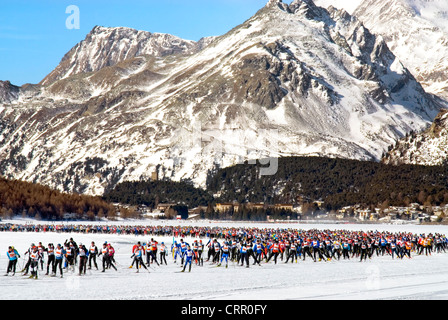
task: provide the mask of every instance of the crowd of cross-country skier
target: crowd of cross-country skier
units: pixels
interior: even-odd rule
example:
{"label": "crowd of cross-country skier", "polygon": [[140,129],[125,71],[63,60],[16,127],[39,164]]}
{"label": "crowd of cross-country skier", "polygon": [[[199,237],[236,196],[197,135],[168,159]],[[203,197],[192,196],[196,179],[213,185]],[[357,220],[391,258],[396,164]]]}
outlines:
{"label": "crowd of cross-country skier", "polygon": [[56,244],[50,243],[46,246],[39,242],[38,244],[32,243],[26,251],[21,255],[14,246],[9,246],[7,251],[8,263],[6,277],[11,273],[12,277],[16,274],[18,260],[23,257],[22,264],[20,272],[26,277],[29,273],[29,278],[37,279],[39,270],[46,271],[45,275],[54,276],[59,275],[62,279],[64,270],[74,273],[76,267],[78,270],[78,275],[86,274],[86,270],[92,268],[92,264],[98,270],[97,256],[101,260],[102,272],[111,268],[117,270],[114,257],[115,251],[114,247],[109,243],[105,242],[99,249],[93,241],[88,248],[82,243],[77,244],[71,237],[70,240],[65,240],[64,244]]}
{"label": "crowd of cross-country skier", "polygon": [[[300,230],[291,228],[209,227],[163,226],[144,226],[138,234],[132,226],[125,233],[152,237],[146,241],[137,241],[129,250],[131,265],[125,268],[145,269],[167,265],[167,256],[172,263],[178,264],[181,268],[180,272],[191,271],[193,265],[201,267],[206,263],[212,266],[228,268],[230,262],[235,266],[260,266],[264,263],[296,263],[303,261],[323,262],[356,259],[361,261],[380,256],[389,256],[393,259],[411,258],[415,255],[430,255],[434,253],[445,253],[448,246],[447,236],[438,233],[422,234],[403,232],[335,230]],[[45,272],[45,275],[63,277],[64,272],[71,271],[85,276],[87,269],[95,269],[104,272],[109,269],[117,270],[117,264],[114,257],[115,250],[111,243],[105,242],[97,246],[94,241],[85,246],[71,238],[63,243],[43,245],[40,241],[36,246],[33,242],[24,252],[10,245],[7,251],[8,263],[6,275],[15,275],[19,261],[22,257],[21,274],[37,279],[40,272]],[[117,227],[94,226],[77,228],[72,225],[67,231],[44,225],[37,227],[2,224],[0,231],[17,232],[36,232],[36,239],[41,231],[62,233],[67,232],[117,234]],[[172,240],[169,245],[155,240],[158,236]]]}

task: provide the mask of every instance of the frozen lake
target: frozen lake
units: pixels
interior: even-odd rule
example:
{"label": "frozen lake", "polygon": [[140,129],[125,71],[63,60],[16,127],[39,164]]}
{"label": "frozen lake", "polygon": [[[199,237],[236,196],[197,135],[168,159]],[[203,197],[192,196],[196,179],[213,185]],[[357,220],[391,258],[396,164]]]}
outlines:
{"label": "frozen lake", "polygon": [[[46,276],[41,271],[39,280],[32,280],[17,273],[14,277],[0,277],[0,299],[91,299],[173,299],[177,300],[190,299],[198,300],[213,299],[236,300],[339,299],[448,299],[448,253],[435,253],[431,256],[415,256],[411,259],[392,260],[390,256],[376,257],[361,263],[356,258],[349,260],[313,262],[309,259],[294,264],[281,262],[276,265],[272,262],[248,268],[238,266],[230,261],[228,269],[212,267],[211,263],[205,262],[203,267],[193,265],[191,273],[178,273],[181,269],[179,264],[174,264],[171,254],[167,257],[168,265],[152,267],[149,272],[130,269],[132,247],[136,242],[149,240],[150,236],[139,236],[92,234],[20,233],[0,232],[0,266],[6,273],[7,261],[6,253],[8,246],[13,245],[22,256],[31,243],[62,243],[72,236],[77,243],[89,244],[94,240],[99,248],[104,241],[110,242],[115,248],[118,271],[107,269],[105,273],[95,270],[87,270],[86,276],[79,276],[75,273],[67,272],[62,279]],[[256,226],[261,228],[282,227],[305,229],[355,230],[404,231],[418,233],[435,233],[448,234],[448,226],[329,224],[271,224],[215,222],[203,221],[194,223],[189,221],[181,224],[190,225]],[[159,243],[164,241],[166,245],[171,246],[172,238],[154,237]],[[163,222],[179,226],[179,221]],[[18,261],[18,270],[23,264],[23,258]],[[149,224],[161,225],[162,221],[154,221]]]}

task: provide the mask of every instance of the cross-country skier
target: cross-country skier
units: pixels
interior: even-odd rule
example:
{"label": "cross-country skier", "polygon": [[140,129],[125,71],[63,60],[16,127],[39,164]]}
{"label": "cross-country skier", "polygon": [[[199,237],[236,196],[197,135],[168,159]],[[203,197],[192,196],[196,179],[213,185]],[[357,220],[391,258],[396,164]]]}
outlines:
{"label": "cross-country skier", "polygon": [[402,248],[400,248],[401,240],[396,241],[395,239],[393,240],[392,240],[390,244],[391,252],[392,259],[394,259],[394,254],[399,258],[400,258],[400,254],[399,250]]}
{"label": "cross-country skier", "polygon": [[293,263],[295,258],[297,264],[297,244],[296,240],[292,240],[289,245],[289,249],[286,261],[285,263],[289,263],[288,262],[291,257],[291,263]]}
{"label": "cross-country skier", "polygon": [[76,242],[71,237],[69,241],[66,240],[66,244],[67,242],[72,249],[73,247],[73,265],[76,265],[77,263],[78,250],[78,246]]}
{"label": "cross-country skier", "polygon": [[214,239],[213,244],[213,261],[211,262],[215,263],[219,262],[219,258],[221,251],[221,244],[216,240],[218,239]]}
{"label": "cross-country skier", "polygon": [[210,258],[214,256],[214,252],[213,241],[210,237],[206,245],[208,248],[207,258],[206,262],[207,262],[211,259]]}
{"label": "cross-country skier", "polygon": [[387,246],[387,241],[383,236],[380,241],[381,253],[383,257],[385,253],[388,253],[389,254]]}
{"label": "cross-country skier", "polygon": [[138,274],[139,272],[139,265],[146,269],[147,271],[147,268],[144,263],[143,260],[143,247],[140,245],[139,245],[135,247],[132,255],[131,258],[133,258],[133,264],[135,263],[137,271]]}
{"label": "cross-country skier", "polygon": [[353,239],[352,252],[352,259],[356,254],[356,257],[358,257],[360,253],[359,241],[358,237],[356,237]]}
{"label": "cross-country skier", "polygon": [[31,264],[30,262],[31,275],[29,278],[39,279],[38,278],[38,265],[39,261],[41,258],[41,256],[39,252],[38,247],[35,246],[30,254]]}
{"label": "cross-country skier", "polygon": [[239,247],[238,249],[239,244],[234,237],[231,244],[231,259],[232,261],[236,261],[238,260],[239,252]]}
{"label": "cross-country skier", "polygon": [[406,254],[410,260],[411,258],[411,254],[412,244],[410,240],[408,239],[404,239],[404,251],[401,258],[403,258]]}
{"label": "cross-country skier", "polygon": [[34,243],[31,243],[30,247],[28,249],[24,254],[24,255],[28,255],[28,259],[26,264],[21,272],[25,272],[24,273],[23,275],[27,275],[29,271],[29,268],[31,263],[31,259],[30,254],[33,252],[35,245]]}
{"label": "cross-country skier", "polygon": [[303,259],[304,262],[307,254],[314,262],[316,262],[315,258],[312,256],[311,251],[311,247],[310,249],[311,244],[310,239],[307,239],[302,243]]}
{"label": "cross-country skier", "polygon": [[337,256],[337,260],[340,260],[341,254],[341,244],[339,240],[340,239],[335,239],[335,241],[333,243],[333,253],[332,258],[336,258]]}
{"label": "cross-country skier", "polygon": [[108,248],[109,262],[110,267],[111,266],[116,270],[117,270],[114,264],[115,263],[116,263],[114,256],[115,258],[115,250],[111,243],[109,243],[107,244]]}
{"label": "cross-country skier", "polygon": [[318,258],[320,262],[323,258],[323,256],[321,252],[321,245],[320,241],[316,238],[314,238],[312,242],[313,254],[314,261],[315,263],[317,259],[316,255],[318,255]]}
{"label": "cross-country skier", "polygon": [[363,258],[365,261],[368,255],[367,244],[367,240],[363,240],[359,243],[360,257],[360,262],[362,262]]}
{"label": "cross-country skier", "polygon": [[38,246],[38,250],[40,255],[40,260],[41,270],[45,269],[43,268],[44,264],[44,253],[46,250],[47,249],[43,246],[42,242],[39,242],[37,248]]}
{"label": "cross-country skier", "polygon": [[60,275],[61,279],[63,277],[62,264],[64,256],[66,253],[61,244],[58,244],[54,251],[55,255],[55,262],[53,272],[54,276],[56,276],[57,270],[59,266]]}
{"label": "cross-country skier", "polygon": [[195,264],[198,265],[199,263],[199,258],[198,260],[199,254],[199,244],[197,240],[195,239],[192,245],[192,248],[194,256]]}
{"label": "cross-country skier", "polygon": [[348,241],[344,240],[342,244],[342,254],[344,259],[350,259],[349,253],[350,251],[350,245]]}
{"label": "cross-country skier", "polygon": [[255,260],[253,264],[255,265],[256,264],[260,265],[261,259],[262,261],[262,256],[265,249],[264,245],[261,243],[261,239],[258,238],[256,241],[255,245],[254,243],[253,251],[255,255]]}
{"label": "cross-country skier", "polygon": [[53,272],[55,260],[54,250],[54,246],[53,243],[49,243],[46,249],[45,250],[47,253],[47,270],[46,275],[48,275],[50,270],[50,265]]}
{"label": "cross-country skier", "polygon": [[113,267],[117,272],[117,269],[113,263],[112,259],[114,251],[113,252],[113,247],[109,244],[105,242],[99,254],[99,256],[103,255],[103,268],[102,272],[105,272],[105,270],[111,268],[109,267]]}
{"label": "cross-country skier", "polygon": [[143,243],[143,251],[145,255],[146,253],[146,266],[150,266],[151,262],[151,248],[150,241],[145,242],[147,243]]}
{"label": "cross-country skier", "polygon": [[190,246],[191,245],[187,245],[187,248],[184,252],[185,258],[185,263],[181,272],[185,272],[185,270],[188,263],[189,265],[189,272],[191,272],[191,266],[194,253],[193,252]]}
{"label": "cross-country skier", "polygon": [[151,251],[150,249],[151,260],[154,264],[154,262],[159,266],[160,266],[157,260],[157,256],[158,246],[157,248],[158,242],[151,238],[150,245]]}
{"label": "cross-country skier", "polygon": [[203,266],[203,259],[204,243],[203,245],[202,240],[199,240],[198,251],[198,262],[200,266]]}
{"label": "cross-country skier", "polygon": [[13,246],[10,246],[8,247],[7,256],[9,260],[7,268],[6,276],[10,273],[8,272],[12,272],[13,277],[14,276],[16,271],[16,266],[18,259],[20,256],[18,252]]}
{"label": "cross-country skier", "polygon": [[[137,247],[141,246],[142,248],[143,253],[142,258],[143,260],[143,258],[146,254],[145,249],[146,244],[141,245],[141,243],[139,240],[137,243],[133,245],[131,252],[134,253],[134,251],[135,251]],[[131,264],[129,268],[132,269],[135,262],[135,260],[133,259]]]}
{"label": "cross-country skier", "polygon": [[328,238],[324,240],[325,249],[325,253],[329,261],[330,260],[331,260],[333,256],[333,252],[334,248],[332,239]]}
{"label": "cross-country skier", "polygon": [[66,265],[67,271],[69,267],[70,268],[71,268],[73,272],[75,267],[74,265],[75,263],[75,258],[76,250],[73,243],[70,243],[70,244],[66,242],[65,245],[65,251]]}
{"label": "cross-country skier", "polygon": [[249,262],[248,247],[247,243],[245,243],[241,242],[241,247],[240,251],[241,255],[240,257],[241,261],[241,266],[245,265],[244,264],[245,261],[246,263],[246,267],[249,268]]}
{"label": "cross-country skier", "polygon": [[181,265],[185,264],[184,263],[184,260],[186,251],[189,246],[189,244],[183,241],[185,240],[181,239],[180,241],[179,248],[180,246],[181,260]]}
{"label": "cross-country skier", "polygon": [[164,261],[165,265],[167,265],[166,256],[167,254],[166,247],[164,243],[165,242],[162,242],[160,248],[160,265],[164,264],[163,263]]}
{"label": "cross-country skier", "polygon": [[221,259],[218,265],[219,266],[221,266],[223,260],[225,259],[226,261],[226,269],[228,266],[228,262],[230,251],[230,247],[228,243],[229,242],[224,242],[221,248]]}
{"label": "cross-country skier", "polygon": [[266,262],[269,262],[272,257],[274,257],[274,261],[276,265],[277,263],[277,258],[280,252],[280,245],[278,240],[275,240],[275,241],[271,246],[269,249],[270,249],[270,254]]}
{"label": "cross-country skier", "polygon": [[89,252],[85,246],[81,243],[80,243],[78,247],[79,266],[79,275],[86,274],[86,268]]}
{"label": "cross-country skier", "polygon": [[96,246],[94,241],[92,241],[89,250],[89,255],[88,262],[89,264],[88,269],[91,269],[92,265],[92,260],[97,271],[98,270],[98,266],[96,260],[96,258],[99,252],[97,246]]}
{"label": "cross-country skier", "polygon": [[174,263],[177,263],[177,256],[181,256],[181,252],[180,245],[175,241],[174,241],[171,248],[171,253],[172,251]]}

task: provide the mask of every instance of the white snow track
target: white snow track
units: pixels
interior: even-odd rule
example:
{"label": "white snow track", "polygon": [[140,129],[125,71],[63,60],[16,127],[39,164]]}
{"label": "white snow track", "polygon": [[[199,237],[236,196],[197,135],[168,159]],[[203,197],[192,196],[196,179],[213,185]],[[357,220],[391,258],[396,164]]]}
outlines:
{"label": "white snow track", "polygon": [[[296,263],[272,262],[259,266],[241,267],[229,261],[229,267],[209,268],[210,263],[204,261],[204,267],[199,267],[193,264],[191,272],[180,273],[179,259],[175,265],[170,254],[167,258],[168,266],[151,265],[148,272],[144,270],[129,269],[132,245],[139,241],[148,241],[151,237],[119,235],[63,233],[22,233],[0,232],[0,266],[5,272],[7,264],[6,250],[9,245],[14,245],[23,258],[23,254],[31,243],[41,242],[46,246],[49,242],[62,243],[71,237],[77,242],[89,245],[92,240],[100,247],[105,240],[113,244],[116,250],[117,271],[112,269],[101,272],[101,259],[98,260],[100,270],[87,270],[87,274],[79,277],[76,273],[66,272],[63,278],[46,276],[39,269],[39,280],[33,280],[21,275],[19,271],[24,259],[19,260],[16,276],[0,277],[0,299],[11,300],[19,299],[34,300],[39,299],[102,300],[106,299],[131,300],[182,300],[186,299],[201,300],[217,299],[222,300],[278,300],[301,299],[345,300],[384,299],[448,299],[448,253],[434,253],[430,256],[414,256],[410,259],[406,258],[392,260],[390,256],[378,257],[374,255],[371,260],[362,263],[357,259],[321,262],[314,262],[310,259]],[[293,224],[286,227],[309,229],[332,229],[408,231],[418,233],[437,232],[447,234],[448,226],[382,225],[345,225],[335,224],[303,225]],[[167,246],[171,246],[172,238],[152,237],[158,242],[164,241]],[[285,227],[285,225],[249,224],[254,227]],[[199,225],[210,225],[206,222],[198,222]],[[241,226],[245,223],[235,224],[231,226]],[[191,238],[185,238],[187,242],[191,242]]]}

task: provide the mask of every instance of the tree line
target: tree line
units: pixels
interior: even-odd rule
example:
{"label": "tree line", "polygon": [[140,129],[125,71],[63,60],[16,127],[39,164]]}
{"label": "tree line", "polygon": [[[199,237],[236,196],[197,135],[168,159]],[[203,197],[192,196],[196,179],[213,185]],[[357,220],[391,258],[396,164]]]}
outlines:
{"label": "tree line", "polygon": [[83,219],[93,220],[104,217],[111,218],[115,218],[120,210],[120,214],[124,216],[128,216],[132,214],[129,210],[118,208],[99,197],[75,194],[64,193],[42,185],[18,180],[13,180],[0,177],[0,216],[3,218],[11,218],[17,215],[27,217],[46,220],[59,220],[63,219],[65,213],[73,213],[77,219],[85,218]]}
{"label": "tree line", "polygon": [[278,159],[278,170],[276,174],[269,176],[259,176],[261,165],[240,164],[232,167],[220,169],[208,180],[207,189],[213,193],[220,192],[219,202],[227,202],[235,200],[241,202],[264,202],[269,204],[282,203],[304,203],[309,205],[318,200],[324,201],[324,209],[329,211],[339,209],[345,206],[360,204],[366,207],[379,205],[404,206],[414,203],[433,206],[448,204],[448,166],[396,165],[388,165],[376,162],[332,158],[314,157],[287,157]]}
{"label": "tree line", "polygon": [[136,205],[145,205],[151,208],[156,208],[159,203],[172,203],[178,205],[182,205],[191,208],[199,206],[206,206],[214,200],[212,196],[205,190],[194,187],[192,183],[187,181],[180,181],[180,182],[165,180],[160,180],[156,181],[127,181],[117,184],[113,189],[108,191],[103,195],[103,199],[109,202],[117,202],[135,206]]}
{"label": "tree line", "polygon": [[200,219],[207,219],[211,220],[215,219],[219,220],[240,221],[267,221],[268,217],[274,220],[287,220],[289,219],[294,220],[301,219],[301,215],[295,212],[283,209],[276,209],[270,208],[262,209],[256,208],[258,209],[248,208],[241,205],[238,210],[230,210],[223,212],[218,212],[213,209],[208,208],[200,212]]}

